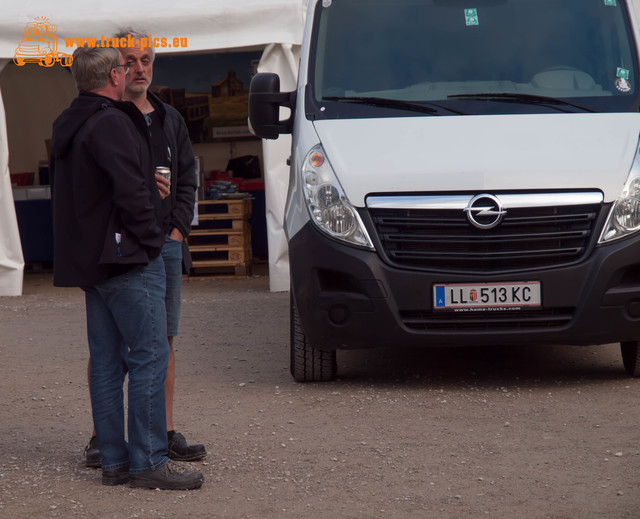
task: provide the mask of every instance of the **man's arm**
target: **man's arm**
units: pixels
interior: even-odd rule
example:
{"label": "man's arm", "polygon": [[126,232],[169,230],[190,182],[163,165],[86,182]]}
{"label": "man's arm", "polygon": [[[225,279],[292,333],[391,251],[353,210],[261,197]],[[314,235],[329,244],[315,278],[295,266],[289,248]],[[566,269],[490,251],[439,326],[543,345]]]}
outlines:
{"label": "man's arm", "polygon": [[166,117],[171,117],[175,130],[176,142],[172,144],[172,153],[177,153],[177,185],[171,187],[176,189],[176,200],[171,213],[171,221],[172,233],[176,228],[184,239],[188,235],[193,217],[197,181],[195,169],[195,157],[186,126],[181,116],[169,113]]}

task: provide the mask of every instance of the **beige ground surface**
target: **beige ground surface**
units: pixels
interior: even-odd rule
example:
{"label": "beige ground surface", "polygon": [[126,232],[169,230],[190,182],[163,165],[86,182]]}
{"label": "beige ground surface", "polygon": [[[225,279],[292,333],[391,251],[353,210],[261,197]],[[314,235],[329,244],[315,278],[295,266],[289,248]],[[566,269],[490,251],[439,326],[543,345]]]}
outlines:
{"label": "beige ground surface", "polygon": [[523,518],[640,518],[640,382],[624,376],[616,344],[595,348],[494,348],[461,350],[352,352],[339,355],[340,380],[326,384],[298,385],[288,375],[288,294],[268,292],[268,278],[191,280],[185,283],[181,336],[176,340],[178,381],[175,420],[188,439],[205,443],[210,453],[205,463],[197,463],[208,479],[199,491],[150,491],[100,485],[100,472],[83,467],[82,451],[91,429],[85,373],[87,354],[82,293],[78,290],[52,288],[50,274],[28,274],[23,297],[0,299],[0,518],[131,518],[164,517],[229,518]]}

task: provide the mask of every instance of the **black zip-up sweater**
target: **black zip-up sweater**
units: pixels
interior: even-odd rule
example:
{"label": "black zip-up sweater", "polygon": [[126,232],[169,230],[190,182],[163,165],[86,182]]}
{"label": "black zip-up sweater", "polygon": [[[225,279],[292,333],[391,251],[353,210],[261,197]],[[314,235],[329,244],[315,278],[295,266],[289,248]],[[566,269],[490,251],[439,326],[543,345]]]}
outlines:
{"label": "black zip-up sweater", "polygon": [[51,163],[54,237],[54,285],[87,287],[98,284],[114,274],[136,265],[143,265],[159,255],[164,239],[164,234],[158,224],[160,220],[160,199],[151,164],[151,147],[146,123],[142,114],[131,102],[120,102],[88,92],[82,92],[54,122],[51,143]]}
{"label": "black zip-up sweater", "polygon": [[177,228],[186,239],[190,231],[194,212],[195,194],[197,183],[195,168],[195,158],[187,127],[181,114],[173,107],[163,102],[156,96],[148,90],[147,97],[159,116],[164,135],[171,150],[170,156],[171,166],[171,193],[169,198],[163,201],[164,206],[169,205],[168,215],[163,214],[164,218],[163,224],[165,232],[169,233],[173,227]]}

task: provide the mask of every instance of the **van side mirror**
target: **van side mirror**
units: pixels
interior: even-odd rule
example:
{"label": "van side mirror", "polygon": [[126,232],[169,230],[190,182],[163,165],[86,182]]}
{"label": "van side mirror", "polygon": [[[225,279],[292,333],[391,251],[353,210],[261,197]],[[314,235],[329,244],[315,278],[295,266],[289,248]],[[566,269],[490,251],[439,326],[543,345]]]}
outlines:
{"label": "van side mirror", "polygon": [[[279,134],[292,133],[296,92],[280,92],[280,80],[278,75],[273,73],[258,73],[252,79],[249,92],[249,121],[251,129],[256,136],[266,139],[277,139]],[[289,119],[280,122],[279,115],[280,106],[290,107],[291,113]]]}

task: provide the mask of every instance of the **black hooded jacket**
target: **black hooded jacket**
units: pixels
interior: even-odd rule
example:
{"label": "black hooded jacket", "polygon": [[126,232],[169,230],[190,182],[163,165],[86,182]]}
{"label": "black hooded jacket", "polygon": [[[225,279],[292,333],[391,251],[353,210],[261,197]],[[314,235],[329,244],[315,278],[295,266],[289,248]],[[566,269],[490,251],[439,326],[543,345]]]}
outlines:
{"label": "black hooded jacket", "polygon": [[168,234],[173,227],[178,229],[184,237],[187,237],[190,231],[194,211],[195,193],[197,186],[197,181],[195,169],[195,158],[187,127],[181,114],[173,107],[164,103],[152,92],[148,91],[147,98],[159,115],[160,120],[164,134],[171,151],[170,155],[171,167],[171,192],[169,197],[163,201],[163,205],[169,202],[170,208],[168,218],[165,214],[164,229]]}
{"label": "black hooded jacket", "polygon": [[133,103],[116,101],[93,93],[82,92],[54,122],[51,143],[51,162],[54,240],[54,285],[87,287],[98,284],[114,274],[136,265],[144,265],[159,255],[164,241],[164,235],[158,224],[160,220],[160,199],[152,168],[150,142],[145,119]]}
{"label": "black hooded jacket", "polygon": [[[170,196],[163,200],[162,226],[167,235],[175,226],[185,238],[189,235],[194,214],[195,192],[197,188],[197,180],[195,168],[195,158],[187,127],[181,114],[173,107],[163,102],[151,92],[147,90],[147,98],[158,114],[165,138],[170,148],[171,190]],[[189,272],[192,265],[190,253],[186,241],[183,241],[183,264],[185,272]]]}

